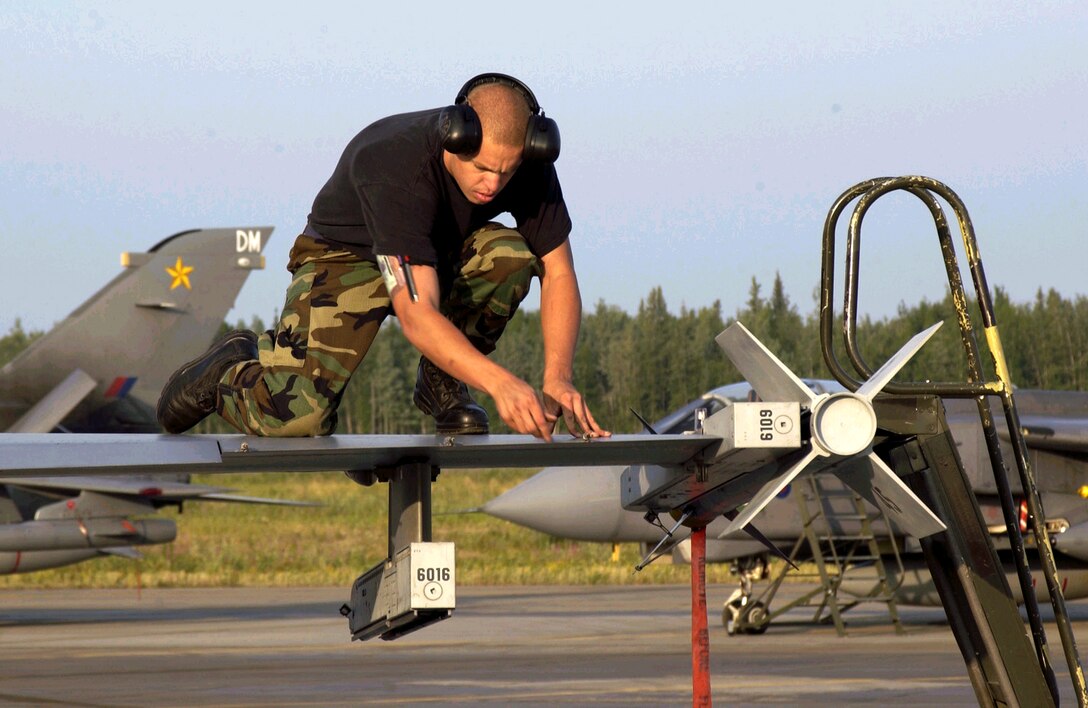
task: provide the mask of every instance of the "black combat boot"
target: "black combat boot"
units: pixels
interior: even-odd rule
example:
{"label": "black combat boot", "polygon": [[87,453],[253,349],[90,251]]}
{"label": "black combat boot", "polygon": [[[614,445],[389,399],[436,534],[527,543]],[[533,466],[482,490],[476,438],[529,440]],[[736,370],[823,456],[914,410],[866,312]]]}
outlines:
{"label": "black combat boot", "polygon": [[239,330],[230,332],[217,341],[201,356],[185,364],[174,373],[165,385],[158,401],[157,418],[161,426],[169,433],[181,433],[187,431],[216,410],[218,383],[227,370],[239,362],[258,358],[257,335],[250,331]]}
{"label": "black combat boot", "polygon": [[436,431],[441,434],[488,434],[489,424],[487,412],[471,398],[466,384],[452,377],[437,367],[425,357],[421,357],[417,375],[417,380],[414,392],[414,402],[421,411],[434,417],[436,425]]}

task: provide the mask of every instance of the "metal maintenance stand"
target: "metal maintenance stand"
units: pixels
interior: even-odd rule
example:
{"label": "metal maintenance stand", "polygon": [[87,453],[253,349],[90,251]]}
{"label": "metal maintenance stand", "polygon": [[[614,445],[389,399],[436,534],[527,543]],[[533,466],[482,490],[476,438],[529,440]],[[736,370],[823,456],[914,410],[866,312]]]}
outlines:
{"label": "metal maintenance stand", "polygon": [[[966,357],[968,382],[893,384],[885,390],[901,395],[877,401],[881,429],[889,433],[881,451],[899,475],[946,523],[949,531],[921,540],[928,564],[963,655],[980,705],[1057,705],[1058,692],[1011,491],[988,398],[997,396],[1001,400],[1035,539],[1078,704],[1088,706],[1088,691],[1063,597],[1036,483],[1030,466],[986,278],[970,218],[962,201],[949,187],[928,177],[911,176],[868,180],[845,191],[830,209],[824,228],[820,315],[823,356],[834,377],[854,391],[862,384],[840,365],[833,347],[834,240],[837,221],[848,204],[857,199],[848,227],[843,336],[850,363],[863,378],[872,374],[856,343],[861,224],[867,211],[879,197],[897,190],[913,195],[928,208],[934,220]],[[947,427],[939,397],[973,398],[977,403],[1031,630],[1030,644]],[[947,218],[938,197],[953,208],[961,232],[996,380],[986,381],[980,366],[979,348]]]}

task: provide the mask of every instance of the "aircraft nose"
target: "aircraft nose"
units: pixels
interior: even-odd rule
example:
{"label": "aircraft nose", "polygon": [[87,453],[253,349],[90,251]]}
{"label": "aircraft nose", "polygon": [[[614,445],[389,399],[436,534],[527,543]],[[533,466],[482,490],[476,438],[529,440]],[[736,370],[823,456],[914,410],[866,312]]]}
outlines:
{"label": "aircraft nose", "polygon": [[547,468],[483,505],[482,510],[489,515],[551,535],[586,540],[608,540],[615,533],[623,511],[619,504],[619,477],[623,468],[609,467],[592,468],[578,467],[553,467]]}

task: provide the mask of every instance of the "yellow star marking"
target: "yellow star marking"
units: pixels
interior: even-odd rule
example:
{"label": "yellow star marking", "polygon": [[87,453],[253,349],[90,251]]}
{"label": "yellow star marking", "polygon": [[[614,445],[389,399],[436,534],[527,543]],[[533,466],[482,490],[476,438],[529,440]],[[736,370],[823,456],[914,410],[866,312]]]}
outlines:
{"label": "yellow star marking", "polygon": [[193,267],[184,265],[180,255],[177,260],[176,265],[172,268],[168,266],[165,270],[173,279],[169,289],[173,290],[182,284],[186,289],[191,290],[191,284],[189,279],[189,275],[194,269]]}

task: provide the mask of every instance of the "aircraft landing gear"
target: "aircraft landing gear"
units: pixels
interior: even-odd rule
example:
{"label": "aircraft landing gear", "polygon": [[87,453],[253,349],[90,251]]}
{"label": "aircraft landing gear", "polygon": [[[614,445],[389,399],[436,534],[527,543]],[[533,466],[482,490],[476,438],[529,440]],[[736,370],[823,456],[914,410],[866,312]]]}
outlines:
{"label": "aircraft landing gear", "polygon": [[722,612],[722,622],[729,637],[738,634],[763,634],[770,624],[770,616],[764,603],[759,601],[752,601],[752,585],[754,580],[762,579],[767,571],[767,563],[764,558],[759,557],[748,566],[735,565],[734,570],[739,576],[739,584],[724,604]]}
{"label": "aircraft landing gear", "polygon": [[769,614],[762,602],[757,601],[742,605],[740,600],[735,600],[725,605],[722,612],[723,623],[729,636],[739,633],[744,634],[761,634],[767,631],[770,623]]}

